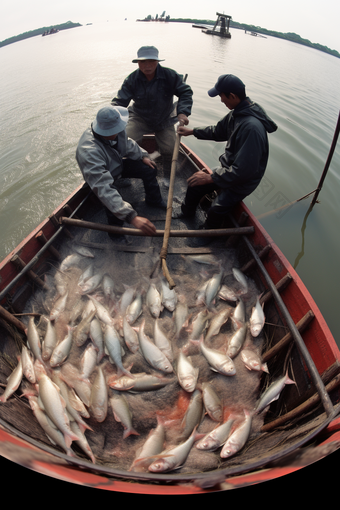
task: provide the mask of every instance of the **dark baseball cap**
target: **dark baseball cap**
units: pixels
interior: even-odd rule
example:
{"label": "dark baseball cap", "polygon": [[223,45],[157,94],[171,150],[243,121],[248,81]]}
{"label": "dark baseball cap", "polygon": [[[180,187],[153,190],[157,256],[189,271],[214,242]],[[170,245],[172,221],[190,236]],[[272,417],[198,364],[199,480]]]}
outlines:
{"label": "dark baseball cap", "polygon": [[210,97],[214,97],[222,93],[226,95],[233,93],[237,95],[237,96],[241,98],[245,96],[245,86],[243,82],[237,77],[231,74],[224,74],[219,77],[214,87],[207,91]]}

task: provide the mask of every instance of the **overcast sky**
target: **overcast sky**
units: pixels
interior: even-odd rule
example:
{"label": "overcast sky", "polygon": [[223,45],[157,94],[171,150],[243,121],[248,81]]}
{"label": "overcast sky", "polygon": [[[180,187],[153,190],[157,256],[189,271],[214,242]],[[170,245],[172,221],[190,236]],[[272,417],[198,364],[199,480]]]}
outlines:
{"label": "overcast sky", "polygon": [[131,19],[143,18],[149,14],[159,15],[164,11],[173,18],[216,19],[216,12],[221,12],[232,16],[232,20],[243,23],[251,24],[279,32],[294,32],[314,43],[319,43],[340,52],[340,37],[339,33],[340,5],[339,0],[231,0],[227,2],[217,0],[212,3],[201,0],[129,0],[125,1],[119,0],[0,0],[0,41],[33,29],[69,21],[78,22],[82,24],[101,22],[121,17]]}

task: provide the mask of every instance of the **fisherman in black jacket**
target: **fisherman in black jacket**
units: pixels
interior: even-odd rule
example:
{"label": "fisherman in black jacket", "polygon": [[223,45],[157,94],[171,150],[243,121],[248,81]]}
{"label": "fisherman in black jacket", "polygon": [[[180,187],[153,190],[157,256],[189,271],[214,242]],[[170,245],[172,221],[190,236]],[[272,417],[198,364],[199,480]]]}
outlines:
{"label": "fisherman in black jacket", "polygon": [[[182,76],[172,69],[160,65],[159,52],[154,46],[142,46],[137,53],[137,58],[131,62],[137,63],[139,68],[133,72],[126,78],[117,94],[112,100],[111,105],[128,107],[129,113],[129,120],[126,130],[128,136],[140,144],[144,134],[154,133],[161,155],[171,156],[173,152],[176,136],[174,125],[178,122],[183,125],[188,125],[192,106],[192,97],[193,93],[191,87],[184,82]],[[174,96],[178,97],[177,105],[173,101]]]}
{"label": "fisherman in black jacket", "polygon": [[[223,220],[233,208],[237,204],[254,191],[259,184],[264,174],[268,162],[269,150],[267,133],[271,133],[277,131],[277,126],[267,115],[261,106],[251,101],[246,95],[244,83],[237,77],[230,74],[226,74],[219,77],[214,87],[208,91],[209,96],[214,97],[219,95],[222,101],[231,111],[214,126],[202,127],[192,129],[182,126],[178,126],[178,133],[183,136],[193,135],[199,139],[206,140],[227,141],[224,154],[219,157],[220,165],[213,169],[211,173],[200,171],[193,174],[188,180],[188,186],[185,199],[181,206],[180,218],[193,216],[200,201],[205,195],[217,192],[217,196],[208,210],[206,221],[202,228],[211,229],[221,228]],[[198,246],[206,245],[214,239],[210,237],[192,239],[191,244]]]}

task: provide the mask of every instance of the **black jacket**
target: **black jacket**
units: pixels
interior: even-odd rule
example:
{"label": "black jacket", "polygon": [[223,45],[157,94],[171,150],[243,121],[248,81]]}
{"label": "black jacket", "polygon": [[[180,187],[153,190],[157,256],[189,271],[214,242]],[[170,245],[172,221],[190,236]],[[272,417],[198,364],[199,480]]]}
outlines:
{"label": "black jacket", "polygon": [[224,154],[219,157],[221,167],[214,169],[212,177],[214,181],[219,187],[230,189],[236,193],[245,196],[249,195],[258,185],[262,178],[268,162],[269,150],[267,133],[271,133],[277,131],[277,126],[268,116],[261,106],[253,102],[247,97],[233,110],[215,125],[202,128],[194,128],[194,135],[199,139],[222,141],[227,141]]}
{"label": "black jacket", "polygon": [[129,107],[129,111],[141,117],[147,124],[151,131],[157,131],[177,122],[176,116],[171,116],[174,109],[173,96],[178,96],[177,115],[182,113],[188,116],[191,114],[192,102],[192,97],[193,93],[191,87],[184,82],[182,76],[173,70],[162,66],[158,64],[155,77],[149,82],[144,75],[139,69],[133,72],[126,78],[117,94],[112,100],[111,105],[118,106],[128,107],[132,99],[134,103]]}

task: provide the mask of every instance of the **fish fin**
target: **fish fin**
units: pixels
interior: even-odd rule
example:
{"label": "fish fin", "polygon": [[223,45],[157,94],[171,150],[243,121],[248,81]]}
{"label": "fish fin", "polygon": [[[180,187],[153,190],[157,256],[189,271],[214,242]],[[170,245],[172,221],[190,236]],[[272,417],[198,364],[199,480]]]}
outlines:
{"label": "fish fin", "polygon": [[125,439],[131,435],[141,435],[133,428],[127,428],[129,429],[125,429],[123,435],[123,439]]}

